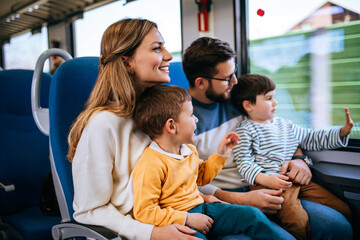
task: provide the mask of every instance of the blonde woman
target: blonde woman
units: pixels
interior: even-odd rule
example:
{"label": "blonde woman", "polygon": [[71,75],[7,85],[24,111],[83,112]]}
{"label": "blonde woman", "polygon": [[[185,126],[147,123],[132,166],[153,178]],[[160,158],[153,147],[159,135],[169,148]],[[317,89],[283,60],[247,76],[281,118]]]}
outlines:
{"label": "blonde woman", "polygon": [[135,127],[132,117],[137,97],[148,87],[170,81],[168,68],[172,55],[164,48],[164,41],[155,23],[142,19],[125,19],[110,25],[103,35],[101,46],[100,68],[98,78],[84,110],[78,117],[71,130],[68,138],[69,146],[68,158],[72,163],[74,190],[74,199],[73,206],[75,211],[74,216],[75,220],[81,223],[98,225],[106,227],[129,239],[149,239],[153,240],[170,239],[198,239],[190,235],[196,232],[182,225],[171,225],[159,227],[138,222],[132,218],[133,201],[131,172],[146,146],[150,143],[150,139]]}

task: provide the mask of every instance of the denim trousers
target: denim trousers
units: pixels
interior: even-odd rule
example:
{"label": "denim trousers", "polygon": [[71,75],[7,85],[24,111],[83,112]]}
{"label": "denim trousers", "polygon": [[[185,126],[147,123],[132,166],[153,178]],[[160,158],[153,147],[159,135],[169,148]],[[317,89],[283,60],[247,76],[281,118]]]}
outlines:
{"label": "denim trousers", "polygon": [[[344,216],[335,210],[326,206],[313,202],[306,200],[300,199],[302,205],[305,210],[308,214],[311,228],[311,240],[321,240],[325,239],[330,240],[335,240],[339,239],[344,240],[352,240],[353,234],[352,226]],[[217,240],[247,240],[252,239],[244,234],[240,234],[238,235],[229,235],[222,237],[217,238]],[[275,228],[288,240],[294,240],[295,238],[277,224],[272,222]]]}
{"label": "denim trousers", "polygon": [[252,239],[267,240],[285,240],[263,213],[258,209],[256,207],[228,204],[224,204],[220,202],[207,202],[202,204],[201,204],[188,211],[188,213],[199,213],[204,214],[212,218],[214,222],[209,232],[205,235],[198,231],[194,236],[204,239],[215,239],[219,236],[244,233]]}

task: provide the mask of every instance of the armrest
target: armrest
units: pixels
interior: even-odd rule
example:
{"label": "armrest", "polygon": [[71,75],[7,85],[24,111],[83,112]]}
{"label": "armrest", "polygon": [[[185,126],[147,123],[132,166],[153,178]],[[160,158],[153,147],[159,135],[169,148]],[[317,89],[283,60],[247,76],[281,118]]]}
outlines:
{"label": "armrest", "polygon": [[99,226],[82,224],[75,221],[68,221],[70,222],[66,222],[53,226],[52,231],[52,235],[54,239],[66,239],[76,237],[82,237],[93,238],[99,240],[125,240],[125,239],[118,236],[117,234],[110,230],[106,228]]}
{"label": "armrest", "polygon": [[13,185],[11,182],[10,182],[4,179],[0,179],[0,189],[4,189],[6,193],[7,192],[14,191],[15,189],[14,183]]}
{"label": "armrest", "polygon": [[316,176],[322,180],[333,184],[339,184],[341,185],[350,187],[359,188],[360,184],[360,167],[358,166],[354,166],[342,164],[338,164],[325,162],[318,162],[320,163],[315,163],[312,168],[313,171]]}

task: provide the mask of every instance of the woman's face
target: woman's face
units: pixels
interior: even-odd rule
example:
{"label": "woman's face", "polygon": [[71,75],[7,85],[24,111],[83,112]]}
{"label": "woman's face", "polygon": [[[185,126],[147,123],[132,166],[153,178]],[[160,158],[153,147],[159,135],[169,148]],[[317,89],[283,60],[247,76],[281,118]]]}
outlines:
{"label": "woman's face", "polygon": [[146,88],[151,86],[155,84],[165,83],[170,81],[169,72],[169,63],[172,59],[172,55],[166,50],[164,46],[164,42],[163,38],[160,33],[156,28],[153,28],[145,37],[142,42],[135,51],[133,56],[129,60],[129,64],[135,75],[136,89],[142,91]]}

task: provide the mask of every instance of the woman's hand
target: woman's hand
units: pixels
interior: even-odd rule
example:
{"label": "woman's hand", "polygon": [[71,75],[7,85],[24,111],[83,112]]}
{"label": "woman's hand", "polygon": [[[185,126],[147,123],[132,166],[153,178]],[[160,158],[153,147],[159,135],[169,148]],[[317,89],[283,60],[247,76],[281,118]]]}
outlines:
{"label": "woman's hand", "polygon": [[196,231],[189,228],[190,227],[180,225],[178,224],[171,224],[173,225],[168,225],[160,227],[154,227],[154,228],[151,235],[151,240],[167,240],[171,239],[178,240],[202,240],[196,237],[192,236],[190,236],[196,233]]}
{"label": "woman's hand", "polygon": [[232,132],[229,132],[222,138],[219,144],[217,151],[218,154],[225,155],[229,155],[232,151],[234,147],[238,144],[239,137],[236,133]]}
{"label": "woman's hand", "polygon": [[204,214],[198,213],[187,213],[186,225],[188,226],[196,229],[200,232],[204,234],[207,234],[210,230],[214,222],[213,219],[208,216]]}

